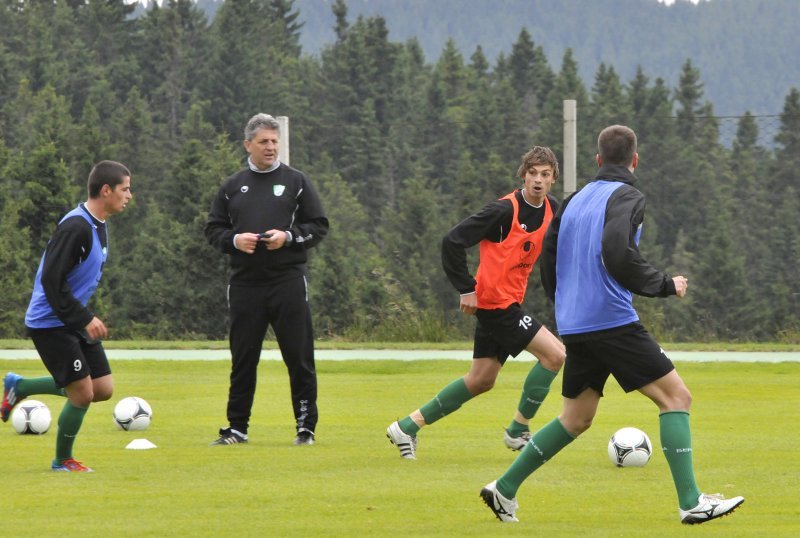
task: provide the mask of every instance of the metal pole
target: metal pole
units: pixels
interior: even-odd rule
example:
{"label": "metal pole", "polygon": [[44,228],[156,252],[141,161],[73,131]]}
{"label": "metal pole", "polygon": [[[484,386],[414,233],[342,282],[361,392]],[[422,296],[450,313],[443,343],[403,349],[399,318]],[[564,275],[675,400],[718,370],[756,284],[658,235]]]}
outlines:
{"label": "metal pole", "polygon": [[279,145],[279,161],[287,165],[290,165],[289,127],[289,118],[286,116],[277,116],[276,119],[278,121],[280,130]]}
{"label": "metal pole", "polygon": [[577,123],[576,100],[563,100],[563,115],[564,121],[563,134],[564,138],[563,171],[563,182],[564,198],[576,191],[576,187],[577,133]]}

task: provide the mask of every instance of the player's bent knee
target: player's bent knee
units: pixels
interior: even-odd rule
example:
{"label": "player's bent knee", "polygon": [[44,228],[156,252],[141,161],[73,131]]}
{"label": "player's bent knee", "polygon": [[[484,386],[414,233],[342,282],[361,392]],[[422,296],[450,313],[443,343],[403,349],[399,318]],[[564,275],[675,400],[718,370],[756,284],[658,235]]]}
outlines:
{"label": "player's bent knee", "polygon": [[682,390],[678,391],[673,397],[672,405],[673,409],[677,409],[682,410],[689,411],[692,401],[692,396],[689,390],[684,386]]}
{"label": "player's bent knee", "polygon": [[490,391],[494,387],[495,381],[494,379],[479,379],[477,380],[472,380],[467,387],[470,393],[474,396]]}
{"label": "player's bent knee", "polygon": [[663,402],[656,402],[659,406],[661,412],[678,411],[684,411],[688,412],[690,410],[692,399],[691,393],[686,389],[669,394],[664,397]]}
{"label": "player's bent knee", "polygon": [[94,393],[89,393],[87,394],[83,394],[73,395],[69,397],[69,401],[73,404],[71,405],[82,408],[88,408],[94,400]]}
{"label": "player's bent knee", "polygon": [[543,354],[539,359],[539,360],[543,367],[551,371],[556,372],[560,371],[566,359],[566,351],[562,349],[547,354]]}
{"label": "player's bent knee", "polygon": [[96,391],[92,400],[92,402],[97,402],[106,401],[110,399],[113,394],[113,391]]}
{"label": "player's bent knee", "polygon": [[100,402],[109,400],[113,394],[114,386],[112,377],[109,375],[92,380],[93,402]]}
{"label": "player's bent knee", "polygon": [[567,432],[576,437],[582,434],[592,426],[593,419],[570,419],[566,417],[560,417],[562,425]]}

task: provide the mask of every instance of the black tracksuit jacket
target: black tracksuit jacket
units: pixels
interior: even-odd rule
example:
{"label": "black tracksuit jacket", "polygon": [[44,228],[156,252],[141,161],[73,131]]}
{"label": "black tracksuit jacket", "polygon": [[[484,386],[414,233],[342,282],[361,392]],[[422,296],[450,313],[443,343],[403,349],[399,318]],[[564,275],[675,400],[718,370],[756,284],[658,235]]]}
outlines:
{"label": "black tracksuit jacket", "polygon": [[[229,177],[222,185],[213,201],[204,231],[209,243],[231,256],[231,284],[246,285],[271,284],[305,274],[306,250],[314,246],[327,234],[329,223],[324,213],[319,197],[305,174],[281,162],[277,169],[271,172],[258,173],[246,168]],[[269,251],[260,243],[252,255],[240,251],[233,246],[233,235],[246,232],[261,233],[271,229],[285,230],[291,234],[292,241],[280,249]]]}

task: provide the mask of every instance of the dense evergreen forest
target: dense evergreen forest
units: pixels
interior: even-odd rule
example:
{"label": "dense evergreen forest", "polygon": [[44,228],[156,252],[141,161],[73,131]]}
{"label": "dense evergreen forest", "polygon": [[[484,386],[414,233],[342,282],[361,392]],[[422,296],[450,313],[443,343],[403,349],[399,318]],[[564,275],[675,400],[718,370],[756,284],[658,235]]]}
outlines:
{"label": "dense evergreen forest", "polygon": [[[22,337],[24,315],[39,258],[60,216],[85,198],[85,180],[94,161],[116,159],[133,169],[134,202],[110,222],[111,247],[105,276],[92,305],[116,338],[223,339],[227,331],[225,297],[227,258],[206,245],[202,230],[212,198],[222,180],[243,165],[242,127],[258,110],[291,118],[291,164],[310,174],[331,219],[331,233],[310,255],[311,297],[319,337],[388,340],[439,340],[470,337],[473,321],[458,313],[458,296],[441,271],[440,239],[453,224],[521,183],[514,176],[521,155],[533,144],[548,145],[562,155],[562,100],[578,100],[579,186],[594,174],[594,138],[607,123],[624,123],[636,129],[640,139],[640,188],[649,198],[641,251],[657,266],[691,279],[686,300],[639,299],[640,314],[662,340],[799,340],[800,304],[796,273],[800,257],[800,200],[796,178],[800,163],[800,90],[789,89],[776,116],[716,117],[704,94],[703,76],[690,57],[684,60],[677,85],[648,74],[646,63],[631,78],[621,79],[614,65],[602,62],[590,81],[582,79],[570,48],[555,66],[524,27],[517,35],[510,53],[490,62],[479,45],[467,57],[449,40],[434,63],[428,63],[418,41],[392,42],[383,17],[350,17],[345,0],[331,1],[335,40],[316,55],[304,54],[299,41],[303,18],[293,0],[228,0],[218,8],[212,23],[192,0],[169,0],[136,18],[123,0],[0,0],[0,337]],[[552,326],[551,310],[536,279],[532,277],[526,305]],[[725,128],[734,132],[727,144],[720,137]]]}

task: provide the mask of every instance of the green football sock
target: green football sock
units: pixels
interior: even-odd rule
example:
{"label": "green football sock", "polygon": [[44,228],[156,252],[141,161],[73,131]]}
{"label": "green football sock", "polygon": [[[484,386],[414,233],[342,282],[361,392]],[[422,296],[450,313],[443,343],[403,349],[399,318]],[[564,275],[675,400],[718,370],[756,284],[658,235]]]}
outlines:
{"label": "green football sock", "polygon": [[405,418],[399,420],[398,423],[402,431],[408,435],[412,436],[416,436],[416,435],[420,429],[420,426],[416,424],[410,416],[406,416]]}
{"label": "green football sock", "polygon": [[690,423],[689,425],[689,413],[682,411],[671,411],[660,414],[660,437],[664,454],[668,462],[677,492],[680,508],[685,510],[696,507],[700,493],[694,478]]}
{"label": "green football sock", "polygon": [[513,419],[507,430],[508,434],[512,437],[519,437],[525,432],[529,431],[529,425],[520,423]]}
{"label": "green football sock", "polygon": [[59,417],[58,424],[58,430],[56,442],[56,456],[54,463],[58,465],[65,460],[73,457],[72,450],[75,439],[79,431],[88,408],[83,408],[75,406],[68,399]]}
{"label": "green football sock", "polygon": [[[551,384],[557,374],[543,367],[538,361],[527,375],[518,407],[518,410],[523,417],[529,419],[533,418],[549,392]],[[523,433],[529,429],[529,427],[513,420],[507,430],[512,437],[518,437]]]}
{"label": "green football sock", "polygon": [[514,498],[522,482],[532,473],[575,439],[563,426],[557,417],[535,433],[516,459],[504,474],[497,481],[497,489],[505,497],[509,499]]}
{"label": "green football sock", "polygon": [[20,397],[27,397],[33,395],[45,394],[61,396],[65,396],[65,388],[57,387],[55,381],[52,377],[48,377],[28,378],[23,378],[18,381],[16,387],[17,392]]}
{"label": "green football sock", "polygon": [[431,424],[449,414],[457,410],[464,403],[474,397],[468,390],[464,379],[460,378],[452,382],[441,390],[433,399],[421,407],[420,411],[427,424]]}

